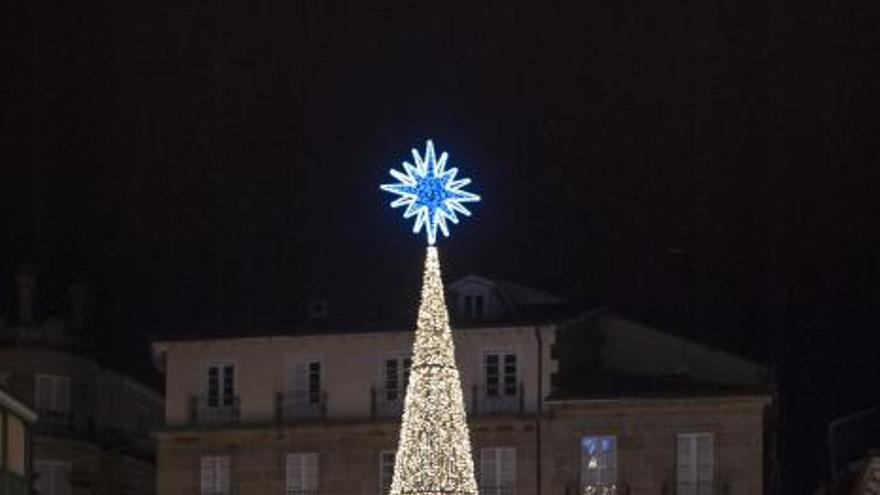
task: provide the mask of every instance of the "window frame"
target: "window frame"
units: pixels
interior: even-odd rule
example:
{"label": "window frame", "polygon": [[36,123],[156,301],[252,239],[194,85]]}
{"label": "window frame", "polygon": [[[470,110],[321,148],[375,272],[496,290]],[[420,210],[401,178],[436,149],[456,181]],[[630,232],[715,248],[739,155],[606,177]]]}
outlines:
{"label": "window frame", "polygon": [[[520,361],[517,351],[506,349],[483,350],[480,366],[481,370],[481,385],[483,397],[500,398],[504,398],[517,397],[520,392]],[[488,380],[489,376],[488,371],[488,363],[487,361],[490,356],[497,356],[498,377],[496,386],[497,390],[495,394],[489,394],[490,387]],[[513,386],[512,393],[507,393],[506,381],[507,376],[505,368],[506,366],[506,358],[512,355],[514,359]]]}
{"label": "window frame", "polygon": [[[202,389],[205,399],[205,406],[209,408],[227,408],[236,406],[236,401],[237,391],[239,387],[239,366],[235,359],[222,359],[218,358],[209,360],[204,362],[202,374],[203,380],[202,385]],[[218,368],[218,384],[217,403],[211,406],[210,377],[210,370],[215,367]],[[229,400],[230,404],[225,404],[226,393],[224,393],[225,387],[225,380],[224,371],[227,366],[232,368],[232,388]]]}
{"label": "window frame", "polygon": [[[287,452],[284,457],[285,461],[285,467],[284,471],[285,477],[285,493],[289,495],[293,493],[299,493],[318,492],[320,481],[320,452]],[[300,487],[291,487],[291,459],[295,457],[299,457],[299,475]],[[307,459],[314,458],[314,474],[313,478],[314,484],[313,488],[305,485],[304,481],[307,478],[306,473]]]}
{"label": "window frame", "polygon": [[[697,432],[676,433],[675,438],[675,494],[688,493],[696,495],[700,493],[700,485],[707,483],[713,487],[717,476],[717,459],[715,447],[715,433],[710,431],[701,431]],[[692,451],[689,456],[692,463],[690,474],[694,476],[693,480],[682,481],[680,475],[680,463],[681,455],[679,443],[683,439],[687,439],[690,443],[689,447]],[[710,476],[708,480],[702,479],[701,475],[700,454],[699,443],[700,438],[708,438],[709,442],[710,455]],[[682,490],[683,484],[689,484],[693,486],[693,491]]]}
{"label": "window frame", "polygon": [[[492,446],[480,448],[480,460],[479,483],[480,493],[486,495],[514,495],[516,491],[517,479],[517,450],[515,446]],[[493,484],[486,484],[486,473],[484,467],[486,454],[491,451],[494,455],[495,471],[492,476],[493,480]],[[506,481],[509,483],[509,492],[503,489],[508,487],[503,478],[502,460],[505,453],[510,453],[512,463],[510,467],[511,475],[511,479]]]}
{"label": "window frame", "polygon": [[[291,356],[286,361],[287,365],[285,371],[285,392],[303,392],[305,403],[310,404],[321,404],[326,378],[326,368],[323,356],[304,355],[302,356]],[[300,365],[304,366],[304,385],[305,389],[299,389],[293,376],[295,367]],[[318,364],[318,372],[317,389],[313,391],[311,388],[311,368],[313,364]]]}
{"label": "window frame", "polygon": [[[233,493],[232,482],[232,457],[228,454],[209,454],[200,456],[199,461],[199,493],[203,495],[230,495]],[[205,471],[205,460],[211,459],[211,465],[213,484],[209,487],[204,485]],[[220,468],[222,460],[225,460],[226,467],[225,476],[225,481],[226,489],[222,488],[222,483],[219,476],[222,472]]]}
{"label": "window frame", "polygon": [[[583,491],[588,486],[605,487],[611,486],[617,487],[620,481],[619,468],[619,443],[617,434],[587,434],[579,436],[578,453],[578,473],[580,484],[580,490]],[[607,453],[601,453],[602,458],[606,460],[606,466],[597,468],[596,471],[599,479],[593,480],[588,474],[590,468],[585,469],[584,458],[588,454],[585,448],[585,442],[591,439],[595,440],[601,445],[604,440],[610,440],[612,445],[610,459],[611,459],[610,468],[608,461],[609,457]],[[603,479],[602,472],[610,470],[613,474],[610,481]]]}

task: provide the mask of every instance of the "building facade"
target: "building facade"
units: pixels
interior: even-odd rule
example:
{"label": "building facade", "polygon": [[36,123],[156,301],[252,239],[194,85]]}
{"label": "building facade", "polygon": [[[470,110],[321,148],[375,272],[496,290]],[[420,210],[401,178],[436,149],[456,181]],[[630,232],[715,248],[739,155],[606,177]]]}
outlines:
{"label": "building facade", "polygon": [[[544,306],[547,315],[560,301],[542,292],[471,276],[451,286],[450,304],[460,316],[453,333],[469,419],[480,493],[492,495],[563,494],[755,494],[764,492],[766,413],[771,403],[763,368],[752,363],[601,312],[525,321],[534,306]],[[411,330],[333,331],[309,332],[307,326],[300,333],[254,337],[168,340],[154,343],[154,358],[166,377],[166,427],[157,433],[158,467],[157,487],[160,495],[224,494],[384,494],[390,485],[413,334]],[[571,360],[589,365],[580,370]],[[567,367],[576,378],[565,377]]]}
{"label": "building facade", "polygon": [[32,444],[32,427],[37,417],[34,411],[2,389],[0,389],[0,494],[9,495],[30,495],[33,465],[32,460],[33,451]]}
{"label": "building facade", "polygon": [[36,412],[39,417],[33,426],[32,469],[35,493],[42,495],[150,495],[155,493],[155,449],[149,432],[161,425],[164,403],[160,395],[130,377],[105,368],[87,352],[64,320],[56,317],[40,320],[33,311],[35,281],[29,274],[18,274],[18,317],[13,324],[0,323],[0,384]]}

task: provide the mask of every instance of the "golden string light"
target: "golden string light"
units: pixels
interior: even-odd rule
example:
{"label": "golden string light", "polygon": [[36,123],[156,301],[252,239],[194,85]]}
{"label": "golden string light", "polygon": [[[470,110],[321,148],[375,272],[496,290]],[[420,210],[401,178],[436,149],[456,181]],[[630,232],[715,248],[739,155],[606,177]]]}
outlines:
{"label": "golden string light", "polygon": [[405,399],[403,416],[390,495],[478,495],[460,378],[454,356],[454,346],[448,318],[437,250],[435,246],[428,246],[415,338],[413,347],[411,372]]}

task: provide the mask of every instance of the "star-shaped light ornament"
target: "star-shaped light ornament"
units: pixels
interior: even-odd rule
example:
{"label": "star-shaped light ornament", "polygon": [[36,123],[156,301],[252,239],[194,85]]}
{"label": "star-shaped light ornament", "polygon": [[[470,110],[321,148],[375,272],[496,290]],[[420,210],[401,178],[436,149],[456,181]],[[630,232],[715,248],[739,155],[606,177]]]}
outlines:
{"label": "star-shaped light ornament", "polygon": [[469,178],[455,179],[459,169],[454,167],[446,169],[449,153],[443,152],[437,160],[432,141],[428,139],[424,156],[420,155],[419,150],[411,149],[415,164],[403,162],[404,173],[391,168],[390,173],[399,183],[381,185],[380,189],[400,196],[390,204],[394,208],[405,206],[404,218],[416,217],[412,233],[418,234],[423,227],[427,233],[428,245],[435,245],[438,227],[445,237],[449,236],[447,220],[455,224],[459,221],[457,213],[469,217],[471,213],[462,203],[481,201],[479,196],[462,189],[471,183]]}

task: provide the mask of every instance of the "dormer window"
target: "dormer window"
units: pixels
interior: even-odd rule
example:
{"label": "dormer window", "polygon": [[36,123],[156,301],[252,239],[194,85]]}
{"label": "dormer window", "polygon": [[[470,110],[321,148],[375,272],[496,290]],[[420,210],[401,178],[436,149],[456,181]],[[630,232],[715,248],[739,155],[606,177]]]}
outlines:
{"label": "dormer window", "polygon": [[459,301],[459,315],[465,318],[472,319],[482,318],[486,316],[486,296],[485,291],[481,290],[477,291],[469,291],[463,294],[460,294]]}

